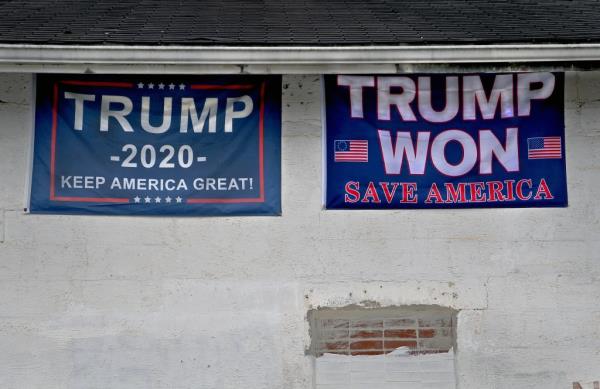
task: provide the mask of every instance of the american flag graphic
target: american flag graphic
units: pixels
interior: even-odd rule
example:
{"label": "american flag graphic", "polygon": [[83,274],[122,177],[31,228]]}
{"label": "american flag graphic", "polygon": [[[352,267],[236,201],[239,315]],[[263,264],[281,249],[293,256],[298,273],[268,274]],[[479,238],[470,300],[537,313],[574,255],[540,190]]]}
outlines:
{"label": "american flag graphic", "polygon": [[537,137],[533,138],[527,138],[528,148],[528,159],[558,159],[562,158],[562,150],[561,137]]}
{"label": "american flag graphic", "polygon": [[368,140],[334,140],[334,162],[368,162]]}

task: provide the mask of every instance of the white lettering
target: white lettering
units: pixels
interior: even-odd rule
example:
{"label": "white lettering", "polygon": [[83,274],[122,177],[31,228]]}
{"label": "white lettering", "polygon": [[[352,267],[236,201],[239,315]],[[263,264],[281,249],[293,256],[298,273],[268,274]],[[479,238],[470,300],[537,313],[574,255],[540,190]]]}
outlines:
{"label": "white lettering", "polygon": [[65,99],[75,99],[75,111],[74,126],[74,130],[82,131],[83,127],[83,122],[84,102],[88,101],[92,102],[95,101],[95,95],[81,94],[74,93],[70,92],[65,92]]}
{"label": "white lettering", "polygon": [[354,117],[361,118],[364,116],[363,111],[363,87],[374,87],[375,84],[373,76],[350,76],[340,75],[337,79],[338,85],[349,87],[350,93],[350,100],[351,116]]}
{"label": "white lettering", "polygon": [[[431,159],[436,168],[443,174],[454,177],[463,175],[470,171],[477,161],[477,147],[472,137],[464,131],[458,130],[447,130],[435,137],[432,143],[431,152]],[[463,159],[457,165],[453,165],[448,162],[445,155],[445,146],[451,141],[459,142],[463,150]]]}
{"label": "white lettering", "polygon": [[[109,117],[114,117],[125,132],[132,132],[134,131],[130,123],[125,117],[131,113],[133,106],[132,101],[128,98],[124,96],[108,95],[102,96],[100,122],[100,131],[108,132]],[[111,110],[110,107],[111,103],[118,103],[123,105],[122,109],[118,110]]]}
{"label": "white lettering", "polygon": [[419,112],[423,118],[431,122],[436,123],[447,122],[454,118],[457,114],[459,109],[459,88],[458,77],[453,76],[451,77],[446,77],[446,103],[445,108],[441,111],[435,111],[432,106],[431,95],[431,77],[418,77],[418,87],[419,88],[418,101]]}
{"label": "white lettering", "polygon": [[97,189],[105,183],[105,177],[101,176],[61,176],[61,188],[76,189]]}
{"label": "white lettering", "polygon": [[[531,105],[531,100],[538,99],[546,99],[553,94],[555,83],[555,76],[551,73],[525,73],[517,75],[518,101],[518,116],[526,116],[530,115]],[[540,83],[542,84],[541,88],[532,90],[531,85],[535,83]]]}
{"label": "white lettering", "polygon": [[[253,101],[249,96],[245,95],[244,96],[233,98],[227,98],[226,106],[225,119],[225,123],[224,132],[228,133],[233,131],[233,120],[248,117],[251,113],[253,109]],[[242,110],[236,111],[235,108],[235,103],[243,103],[244,107]]]}
{"label": "white lettering", "polygon": [[507,118],[514,117],[513,86],[513,74],[497,75],[488,100],[482,84],[480,76],[464,76],[463,81],[463,118],[466,120],[476,120],[476,104],[480,109],[483,119],[494,119],[499,101],[501,104],[501,118]]}
{"label": "white lettering", "polygon": [[518,128],[511,127],[506,129],[506,146],[503,148],[497,137],[489,130],[480,130],[479,135],[480,163],[480,174],[492,174],[492,159],[494,154],[498,160],[508,172],[514,172],[519,171],[518,134]]}
{"label": "white lettering", "polygon": [[182,133],[187,133],[188,127],[188,117],[191,119],[192,123],[193,132],[198,133],[202,133],[208,118],[208,133],[216,133],[218,102],[218,98],[206,98],[200,117],[197,116],[196,106],[193,98],[182,98],[181,110],[180,131]]}
{"label": "white lettering", "polygon": [[405,154],[408,163],[410,174],[424,174],[426,163],[430,132],[418,132],[417,139],[416,152],[415,150],[410,132],[397,132],[395,149],[392,144],[390,131],[379,130],[378,132],[384,163],[386,174],[400,174],[404,156]]}
{"label": "white lettering", "polygon": [[163,104],[163,120],[160,126],[152,126],[149,121],[150,113],[150,97],[146,96],[142,96],[141,119],[141,125],[144,130],[149,133],[156,134],[161,134],[167,131],[171,125],[172,97],[165,97]]}
{"label": "white lettering", "polygon": [[[390,120],[391,117],[390,106],[395,105],[404,121],[416,121],[416,118],[409,104],[414,100],[416,94],[416,90],[414,81],[408,77],[377,77],[377,84],[378,108],[378,120]],[[391,94],[391,87],[402,88],[402,92],[398,94]]]}

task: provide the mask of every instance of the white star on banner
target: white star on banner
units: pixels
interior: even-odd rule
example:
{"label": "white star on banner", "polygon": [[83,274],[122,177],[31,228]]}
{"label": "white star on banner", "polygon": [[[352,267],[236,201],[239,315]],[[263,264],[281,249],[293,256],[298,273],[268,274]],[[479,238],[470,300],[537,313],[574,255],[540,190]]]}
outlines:
{"label": "white star on banner", "polygon": [[174,90],[175,86],[173,83],[170,83],[169,85],[169,89],[172,90]]}
{"label": "white star on banner", "polygon": [[150,203],[151,199],[150,197],[146,196],[144,199],[145,203]]}
{"label": "white star on banner", "polygon": [[159,89],[163,90],[165,86],[166,85],[161,82],[162,83],[158,84]]}
{"label": "white star on banner", "polygon": [[143,89],[144,85],[145,84],[141,82],[137,84],[137,85],[139,89]]}
{"label": "white star on banner", "polygon": [[161,201],[161,199],[158,195],[156,198],[155,196],[155,201],[156,203],[160,203]]}
{"label": "white star on banner", "polygon": [[135,203],[140,203],[141,199],[139,196],[136,196],[134,199]]}
{"label": "white star on banner", "polygon": [[179,196],[176,197],[176,202],[179,203],[183,202],[182,201],[182,198]]}
{"label": "white star on banner", "polygon": [[183,84],[179,84],[179,88],[180,90],[184,90],[185,88],[185,84],[181,83]]}
{"label": "white star on banner", "polygon": [[154,89],[154,84],[153,83],[149,83],[148,86],[149,89]]}
{"label": "white star on banner", "polygon": [[166,203],[171,203],[172,199],[170,196],[167,196],[165,199]]}

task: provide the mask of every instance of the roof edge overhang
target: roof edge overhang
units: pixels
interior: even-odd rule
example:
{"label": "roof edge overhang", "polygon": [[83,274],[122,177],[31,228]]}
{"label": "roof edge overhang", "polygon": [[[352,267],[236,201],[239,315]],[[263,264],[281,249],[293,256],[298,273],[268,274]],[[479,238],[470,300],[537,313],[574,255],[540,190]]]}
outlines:
{"label": "roof edge overhang", "polygon": [[268,73],[314,73],[375,72],[390,73],[429,70],[449,71],[447,69],[472,70],[479,68],[496,70],[505,69],[542,68],[555,69],[600,69],[600,43],[579,44],[533,44],[465,45],[391,46],[306,46],[302,47],[288,46],[129,46],[40,45],[20,44],[0,44],[0,72],[73,73],[180,73],[230,74],[237,73],[263,74]]}

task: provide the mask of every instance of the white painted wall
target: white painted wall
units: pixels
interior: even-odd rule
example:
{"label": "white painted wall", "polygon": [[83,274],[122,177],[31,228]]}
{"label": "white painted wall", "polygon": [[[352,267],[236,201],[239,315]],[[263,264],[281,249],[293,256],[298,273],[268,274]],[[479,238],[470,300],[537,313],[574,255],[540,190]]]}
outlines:
{"label": "white painted wall", "polygon": [[459,309],[456,360],[458,382],[460,389],[571,388],[573,381],[589,382],[600,379],[600,205],[600,72],[570,73],[566,78],[566,142],[570,207],[563,209],[518,209],[338,212],[321,210],[321,146],[319,76],[285,76],[283,84],[283,216],[231,218],[157,218],[37,216],[22,213],[27,178],[32,81],[30,75],[0,75],[0,387],[4,389],[51,388],[279,388],[312,388],[314,360],[304,354],[309,341],[306,311],[315,306],[339,306],[366,301],[382,304],[441,304]]}
{"label": "white painted wall", "polygon": [[349,356],[351,355],[325,354],[315,360],[316,389],[452,389],[456,389],[456,382],[454,362],[454,354],[452,349],[445,353],[441,353],[421,355],[409,355],[410,349],[406,347],[401,347],[388,354],[371,356],[361,355]]}

